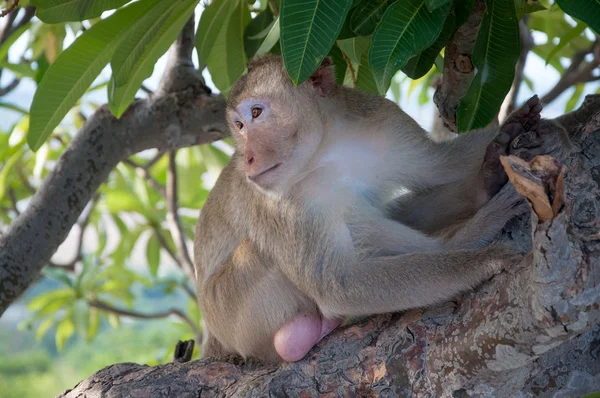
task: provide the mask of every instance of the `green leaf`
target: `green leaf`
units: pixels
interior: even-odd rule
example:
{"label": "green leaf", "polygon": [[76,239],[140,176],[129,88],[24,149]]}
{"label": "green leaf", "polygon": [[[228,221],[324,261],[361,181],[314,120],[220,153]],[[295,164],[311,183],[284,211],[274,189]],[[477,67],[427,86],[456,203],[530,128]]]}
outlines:
{"label": "green leaf", "polygon": [[201,71],[206,65],[209,56],[214,47],[216,41],[227,22],[234,6],[237,0],[219,0],[211,3],[202,13],[196,36],[196,48],[198,53],[200,68]]}
{"label": "green leaf", "polygon": [[381,94],[385,93],[394,74],[405,65],[408,60],[435,42],[441,31],[450,9],[450,4],[441,7],[430,13],[425,6],[424,0],[407,0],[396,2],[387,9],[382,20],[375,31],[372,38],[372,44],[369,55],[370,64]]}
{"label": "green leaf", "polygon": [[252,58],[257,52],[265,38],[272,29],[274,22],[274,16],[269,6],[264,11],[260,13],[253,19],[249,22],[244,32],[244,48],[248,58]]}
{"label": "green leaf", "polygon": [[128,34],[127,40],[123,40],[117,48],[111,61],[111,66],[113,73],[108,90],[109,106],[111,111],[116,117],[120,117],[132,102],[143,81],[152,75],[155,63],[167,50],[177,37],[192,14],[199,0],[185,0],[170,2],[160,1],[143,17],[139,19],[135,27]]}
{"label": "green leaf", "polygon": [[69,287],[74,288],[74,283],[73,279],[66,270],[58,268],[50,267],[46,267],[41,270],[42,275],[54,280],[62,283]]}
{"label": "green leaf", "polygon": [[151,274],[156,278],[158,270],[160,263],[160,244],[156,235],[157,234],[152,234],[147,243],[146,250],[146,255]]}
{"label": "green leaf", "polygon": [[31,27],[31,23],[26,23],[13,32],[0,46],[0,59],[3,60],[6,58],[10,49],[20,36]]}
{"label": "green leaf", "polygon": [[37,341],[41,341],[43,337],[54,323],[54,318],[55,317],[51,316],[45,319],[37,328],[35,337]]}
{"label": "green leaf", "polygon": [[385,11],[391,2],[387,0],[363,0],[351,11],[350,24],[350,28],[359,35],[363,36],[367,36],[372,34],[377,24],[381,19]]}
{"label": "green leaf", "polygon": [[9,103],[6,103],[0,102],[0,107],[14,111],[23,114],[21,115],[26,115],[30,112],[28,110],[17,105]]}
{"label": "green leaf", "polygon": [[360,63],[364,53],[365,53],[371,44],[371,39],[367,37],[358,36],[353,38],[342,40],[338,40],[337,43],[339,47],[348,57],[352,62]]}
{"label": "green leaf", "polygon": [[328,56],[331,58],[333,64],[335,77],[337,85],[343,85],[344,80],[347,69],[348,71],[347,63],[341,50],[338,45],[334,45],[330,51]]}
{"label": "green leaf", "polygon": [[379,94],[378,87],[372,72],[369,66],[368,58],[369,58],[368,52],[364,52],[361,58],[356,78],[356,86],[358,89],[376,94]]}
{"label": "green leaf", "polygon": [[566,46],[575,38],[582,34],[586,28],[586,25],[582,23],[578,23],[578,24],[562,36],[561,36],[559,44],[555,46],[546,58],[545,63],[547,66],[553,58]]}
{"label": "green leaf", "polygon": [[520,53],[519,25],[516,18],[513,0],[486,0],[487,8],[477,38],[473,55],[473,62],[477,71],[467,93],[460,101],[457,111],[457,123],[459,132],[463,132],[486,126],[496,115],[513,82],[515,65]]}
{"label": "green leaf", "polygon": [[350,0],[284,0],[280,11],[281,25],[281,46],[285,67],[293,82],[297,85],[308,79],[319,66],[333,45],[340,32],[352,4]]}
{"label": "green leaf", "polygon": [[99,17],[104,11],[118,8],[132,0],[95,0],[91,1],[87,0],[30,0],[31,5],[36,6],[36,16],[44,22],[52,24],[61,22],[78,21]]}
{"label": "green leaf", "polygon": [[556,0],[556,2],[563,11],[571,16],[584,22],[597,33],[600,34],[600,0]]}
{"label": "green leaf", "polygon": [[141,1],[120,9],[108,18],[100,21],[76,39],[74,43],[61,53],[54,63],[49,67],[35,93],[31,108],[31,123],[27,139],[28,144],[33,151],[37,150],[50,135],[54,129],[92,83],[109,61],[121,40],[126,37],[127,32],[138,18],[151,8],[153,2]]}
{"label": "green leaf", "polygon": [[456,24],[456,17],[454,12],[450,12],[447,17],[444,26],[437,39],[431,46],[422,51],[416,56],[410,59],[402,69],[403,72],[412,79],[417,79],[425,75],[432,67],[441,50],[449,43],[458,27]]}
{"label": "green leaf", "polygon": [[100,313],[98,309],[90,306],[89,311],[89,324],[87,336],[87,341],[89,342],[90,341],[96,336],[99,329],[100,323]]}
{"label": "green leaf", "polygon": [[575,89],[571,97],[567,102],[565,108],[565,113],[567,113],[573,111],[579,102],[580,99],[584,91],[584,84],[577,84],[576,86],[575,84]]}
{"label": "green leaf", "polygon": [[203,11],[196,37],[196,45],[201,70],[207,66],[216,87],[222,92],[227,92],[239,76],[245,71],[247,59],[244,49],[244,42],[243,38],[245,28],[251,19],[246,3],[238,0],[224,0],[212,3]]}
{"label": "green leaf", "polygon": [[517,17],[517,20],[520,20],[523,15],[539,11],[546,10],[543,4],[541,4],[539,0],[514,0],[516,13]]}
{"label": "green leaf", "polygon": [[75,328],[73,322],[69,313],[67,313],[65,317],[59,322],[56,328],[55,341],[58,352],[63,350],[65,342],[74,334]]}
{"label": "green leaf", "polygon": [[428,10],[431,12],[435,11],[434,10],[443,6],[450,2],[452,0],[425,0],[426,5]]}
{"label": "green leaf", "polygon": [[33,79],[36,77],[36,73],[29,64],[25,62],[14,64],[5,60],[0,62],[0,68],[5,68],[9,70],[15,74],[19,78],[27,77]]}
{"label": "green leaf", "polygon": [[37,84],[39,84],[43,78],[48,69],[50,64],[49,63],[45,55],[43,54],[36,60],[37,67],[35,76],[35,80]]}
{"label": "green leaf", "polygon": [[77,299],[72,308],[72,320],[74,324],[75,329],[80,336],[87,337],[89,327],[90,315],[90,309],[89,305],[87,301],[82,299]]}
{"label": "green leaf", "polygon": [[280,27],[279,18],[277,18],[272,25],[271,29],[258,49],[255,55],[258,56],[265,54],[271,51],[279,40],[280,36]]}

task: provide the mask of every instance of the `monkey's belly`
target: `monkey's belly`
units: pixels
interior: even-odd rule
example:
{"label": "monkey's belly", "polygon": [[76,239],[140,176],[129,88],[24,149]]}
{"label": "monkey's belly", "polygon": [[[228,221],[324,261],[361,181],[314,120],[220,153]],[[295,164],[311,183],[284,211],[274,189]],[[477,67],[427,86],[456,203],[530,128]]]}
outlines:
{"label": "monkey's belly", "polygon": [[294,362],[303,358],[313,346],[319,342],[324,337],[330,333],[342,323],[343,319],[339,318],[333,319],[327,319],[319,317],[314,314],[300,313],[289,322],[280,328],[274,336],[274,345],[277,352],[285,362]]}

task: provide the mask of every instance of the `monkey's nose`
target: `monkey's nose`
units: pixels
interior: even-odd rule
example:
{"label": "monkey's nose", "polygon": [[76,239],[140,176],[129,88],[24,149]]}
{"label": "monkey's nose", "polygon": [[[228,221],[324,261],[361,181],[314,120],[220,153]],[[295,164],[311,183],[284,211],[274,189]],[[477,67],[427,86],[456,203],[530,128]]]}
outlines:
{"label": "monkey's nose", "polygon": [[246,162],[247,165],[251,165],[255,162],[254,155],[252,152],[246,152],[245,156]]}

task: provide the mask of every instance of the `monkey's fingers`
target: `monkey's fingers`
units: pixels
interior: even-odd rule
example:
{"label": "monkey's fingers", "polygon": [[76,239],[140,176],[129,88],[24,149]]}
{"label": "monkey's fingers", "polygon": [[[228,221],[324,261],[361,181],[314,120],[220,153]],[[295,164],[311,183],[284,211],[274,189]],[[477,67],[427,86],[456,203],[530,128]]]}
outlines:
{"label": "monkey's fingers", "polygon": [[518,192],[525,196],[533,207],[533,209],[540,219],[545,220],[551,220],[558,215],[559,210],[562,206],[564,193],[564,174],[566,170],[566,166],[561,166],[557,160],[549,156],[537,156],[529,162],[523,160],[515,156],[501,157],[502,163],[510,180],[513,184]]}
{"label": "monkey's fingers", "polygon": [[501,131],[510,135],[512,140],[513,139],[527,130],[528,131],[540,120],[541,116],[542,106],[537,95],[535,95],[529,99],[518,109],[509,116],[501,128]]}

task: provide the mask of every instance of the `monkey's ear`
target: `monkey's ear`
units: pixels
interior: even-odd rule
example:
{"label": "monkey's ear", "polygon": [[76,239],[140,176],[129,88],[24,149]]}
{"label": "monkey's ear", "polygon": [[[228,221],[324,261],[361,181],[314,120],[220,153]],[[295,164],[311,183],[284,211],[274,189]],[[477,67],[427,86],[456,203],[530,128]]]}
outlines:
{"label": "monkey's ear", "polygon": [[332,61],[329,57],[325,57],[318,69],[315,71],[309,79],[310,84],[311,84],[319,90],[320,95],[324,97],[328,96],[333,89],[335,85],[335,78]]}

